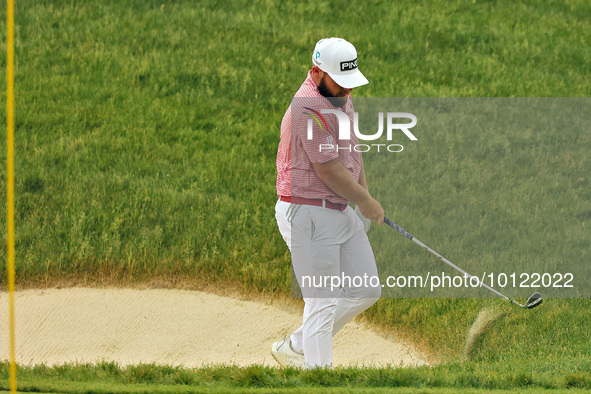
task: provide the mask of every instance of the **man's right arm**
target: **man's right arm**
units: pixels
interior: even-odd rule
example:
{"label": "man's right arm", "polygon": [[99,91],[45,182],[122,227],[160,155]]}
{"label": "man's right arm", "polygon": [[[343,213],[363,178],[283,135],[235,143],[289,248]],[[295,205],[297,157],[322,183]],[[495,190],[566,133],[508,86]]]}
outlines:
{"label": "man's right arm", "polygon": [[339,158],[334,159],[323,163],[312,163],[315,171],[319,178],[334,192],[338,195],[358,205],[362,213],[365,217],[381,224],[384,222],[384,211],[379,202],[375,200],[365,188],[357,182],[343,164]]}

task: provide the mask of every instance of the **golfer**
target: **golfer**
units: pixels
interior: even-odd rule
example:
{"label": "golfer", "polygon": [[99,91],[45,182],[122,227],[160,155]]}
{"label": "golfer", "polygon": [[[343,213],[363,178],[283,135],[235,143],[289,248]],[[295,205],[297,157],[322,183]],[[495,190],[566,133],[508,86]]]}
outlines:
{"label": "golfer", "polygon": [[[377,301],[381,294],[375,258],[366,233],[370,220],[383,224],[384,211],[379,203],[369,194],[361,154],[353,148],[359,143],[353,129],[354,110],[350,93],[354,88],[367,84],[369,80],[358,70],[357,51],[352,44],[341,38],[327,38],[317,42],[312,56],[313,66],[283,117],[277,159],[277,189],[276,218],[279,229],[291,252],[292,266],[304,299],[303,325],[290,335],[272,345],[271,353],[279,364],[306,368],[333,367],[333,337],[344,325]],[[339,128],[348,117],[350,139],[339,139]],[[356,204],[355,210],[349,206],[350,202]]]}

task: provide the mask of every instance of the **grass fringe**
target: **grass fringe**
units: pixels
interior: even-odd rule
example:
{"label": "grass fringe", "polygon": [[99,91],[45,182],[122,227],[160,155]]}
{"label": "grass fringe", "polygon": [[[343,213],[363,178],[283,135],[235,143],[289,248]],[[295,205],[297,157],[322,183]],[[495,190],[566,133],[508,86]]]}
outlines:
{"label": "grass fringe", "polygon": [[[568,374],[563,376],[548,374],[536,374],[508,371],[503,372],[493,369],[475,371],[474,364],[469,362],[444,365],[433,367],[415,367],[397,368],[390,366],[379,368],[353,367],[329,369],[302,370],[289,368],[276,368],[257,365],[242,367],[227,365],[211,365],[196,369],[150,364],[144,364],[122,367],[112,362],[104,362],[96,364],[81,364],[71,363],[52,367],[42,366],[27,367],[19,365],[18,370],[19,381],[29,384],[36,384],[42,388],[41,382],[50,382],[57,387],[62,383],[79,383],[90,382],[107,384],[188,386],[194,387],[269,388],[267,389],[337,387],[348,389],[409,387],[413,388],[498,389],[506,390],[527,388],[552,389],[576,388],[581,389],[591,389],[591,378],[585,373]],[[8,375],[8,362],[0,363],[0,377],[6,382]]]}

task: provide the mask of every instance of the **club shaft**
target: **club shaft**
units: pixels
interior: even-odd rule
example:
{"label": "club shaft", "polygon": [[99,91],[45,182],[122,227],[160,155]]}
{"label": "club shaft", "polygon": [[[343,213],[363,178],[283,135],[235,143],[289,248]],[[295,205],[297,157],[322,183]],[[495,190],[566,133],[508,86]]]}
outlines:
{"label": "club shaft", "polygon": [[489,286],[485,283],[479,278],[468,273],[448,260],[444,257],[426,245],[402,228],[388,218],[384,218],[384,222],[399,232],[403,235],[411,240],[421,247],[426,250],[451,267],[465,275],[470,278],[476,278],[478,281],[478,285],[486,288],[495,294],[510,301],[519,306],[523,307],[523,306],[495,289]]}

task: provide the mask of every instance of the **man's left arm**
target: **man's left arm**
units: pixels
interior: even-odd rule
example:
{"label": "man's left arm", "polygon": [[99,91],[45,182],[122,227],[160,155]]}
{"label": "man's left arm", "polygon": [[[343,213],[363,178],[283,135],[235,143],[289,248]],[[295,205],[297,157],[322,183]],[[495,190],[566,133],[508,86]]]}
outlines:
{"label": "man's left arm", "polygon": [[361,157],[361,168],[358,182],[365,190],[369,191],[367,184],[364,169],[363,159]]}
{"label": "man's left arm", "polygon": [[[361,157],[361,168],[358,182],[365,190],[369,192],[369,191],[365,175],[364,168],[363,160]],[[371,220],[366,218],[362,215],[358,205],[355,207],[355,211],[362,221],[364,225],[365,232],[368,232],[371,226]]]}

